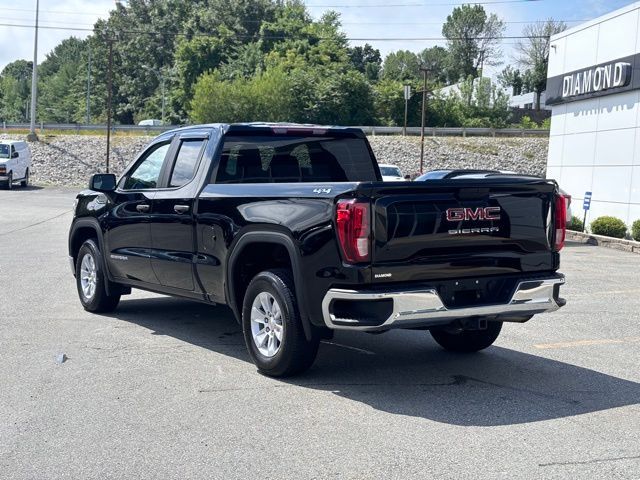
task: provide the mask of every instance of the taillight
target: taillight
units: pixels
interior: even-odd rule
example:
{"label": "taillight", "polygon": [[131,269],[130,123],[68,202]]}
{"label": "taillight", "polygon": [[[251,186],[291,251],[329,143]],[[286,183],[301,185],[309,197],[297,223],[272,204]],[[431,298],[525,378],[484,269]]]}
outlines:
{"label": "taillight", "polygon": [[351,200],[339,200],[337,204],[336,213],[336,218],[337,234],[342,253],[346,262],[351,263],[357,263],[369,261],[370,257],[370,207],[368,202],[363,202],[353,199]]}
{"label": "taillight", "polygon": [[566,232],[566,224],[567,220],[566,216],[567,206],[567,199],[562,195],[557,195],[555,201],[555,246],[554,251],[559,252],[564,247]]}

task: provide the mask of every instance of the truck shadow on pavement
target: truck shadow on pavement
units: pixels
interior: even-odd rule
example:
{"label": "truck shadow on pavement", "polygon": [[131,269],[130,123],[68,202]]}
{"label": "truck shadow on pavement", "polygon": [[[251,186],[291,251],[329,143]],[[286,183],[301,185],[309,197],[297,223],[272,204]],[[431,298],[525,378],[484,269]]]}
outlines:
{"label": "truck shadow on pavement", "polygon": [[[323,390],[388,413],[426,418],[434,421],[461,426],[493,426],[519,424],[567,417],[640,403],[640,384],[570,364],[498,346],[494,346],[478,354],[464,355],[448,353],[438,347],[426,331],[392,331],[381,335],[347,332],[337,332],[334,339],[322,342],[315,365],[305,374],[293,378],[268,380],[275,384],[264,387],[285,386]],[[242,333],[229,309],[169,298],[155,298],[144,300],[123,300],[112,317],[145,327],[157,335],[166,335],[212,351],[251,363],[245,348]],[[238,384],[238,391],[247,386]]]}

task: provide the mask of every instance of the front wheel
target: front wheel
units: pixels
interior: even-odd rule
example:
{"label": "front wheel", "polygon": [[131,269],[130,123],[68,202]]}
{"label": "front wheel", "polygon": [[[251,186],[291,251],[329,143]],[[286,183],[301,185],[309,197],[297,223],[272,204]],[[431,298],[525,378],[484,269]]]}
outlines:
{"label": "front wheel", "polygon": [[292,278],[289,270],[275,269],[259,273],[252,279],[245,293],[242,314],[242,326],[246,345],[252,360],[260,372],[273,377],[282,377],[297,374],[309,368],[315,359],[319,344],[319,337],[315,334],[311,341],[306,338],[297,305]]}
{"label": "front wheel", "polygon": [[79,251],[76,262],[76,278],[77,288],[80,300],[85,310],[96,313],[109,312],[113,311],[117,306],[120,300],[121,294],[108,294],[106,287],[106,279],[104,274],[101,254],[98,246],[95,240],[91,239],[85,241]]}
{"label": "front wheel", "polygon": [[13,177],[12,172],[9,172],[6,183],[5,185],[7,190],[11,190],[13,187]]}
{"label": "front wheel", "polygon": [[487,328],[482,330],[465,330],[459,329],[455,330],[446,327],[434,328],[430,330],[431,335],[438,344],[446,350],[457,352],[474,352],[485,349],[493,344],[500,334],[502,326],[502,322],[492,321],[487,323]]}
{"label": "front wheel", "polygon": [[24,178],[21,182],[21,187],[25,188],[29,186],[29,170],[27,169],[25,173],[25,177]]}

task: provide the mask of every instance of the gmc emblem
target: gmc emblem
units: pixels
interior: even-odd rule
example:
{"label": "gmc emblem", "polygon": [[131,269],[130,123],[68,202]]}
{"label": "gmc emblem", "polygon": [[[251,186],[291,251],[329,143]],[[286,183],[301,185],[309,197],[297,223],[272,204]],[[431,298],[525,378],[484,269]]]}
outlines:
{"label": "gmc emblem", "polygon": [[446,219],[450,222],[456,222],[474,220],[472,221],[485,220],[500,220],[501,216],[500,217],[501,208],[499,207],[470,208],[466,207],[467,208],[451,208],[446,210]]}

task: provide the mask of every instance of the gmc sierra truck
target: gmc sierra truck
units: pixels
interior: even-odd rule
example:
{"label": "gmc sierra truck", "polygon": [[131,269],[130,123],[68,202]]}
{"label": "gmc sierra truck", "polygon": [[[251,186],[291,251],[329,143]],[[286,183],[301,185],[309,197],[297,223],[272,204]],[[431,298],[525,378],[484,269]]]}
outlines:
{"label": "gmc sierra truck", "polygon": [[363,131],[352,128],[274,124],[218,124],[182,128],[159,135],[132,163],[118,180],[113,174],[95,174],[90,181],[90,188],[78,194],[69,237],[69,256],[82,306],[93,313],[115,310],[121,297],[136,288],[208,303],[228,305],[240,323],[250,357],[262,373],[277,377],[302,372],[313,364],[321,338],[329,338],[336,329],[379,333],[392,329],[429,330],[436,342],[449,351],[474,352],[490,346],[500,333],[503,322],[526,322],[535,314],[556,310],[566,303],[558,294],[565,277],[557,272],[565,236],[565,200],[552,180],[504,174],[489,177],[383,183],[378,165]]}

